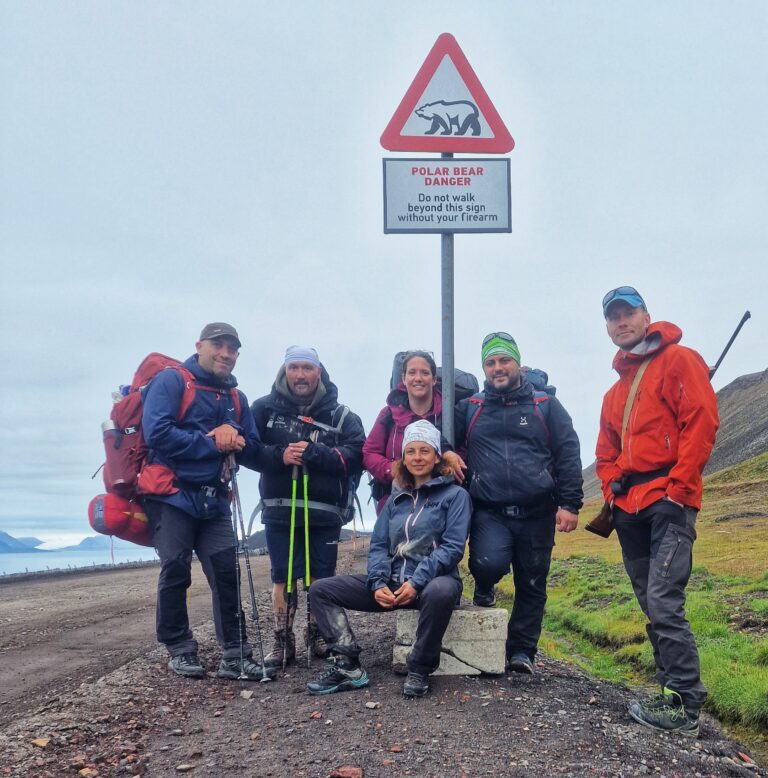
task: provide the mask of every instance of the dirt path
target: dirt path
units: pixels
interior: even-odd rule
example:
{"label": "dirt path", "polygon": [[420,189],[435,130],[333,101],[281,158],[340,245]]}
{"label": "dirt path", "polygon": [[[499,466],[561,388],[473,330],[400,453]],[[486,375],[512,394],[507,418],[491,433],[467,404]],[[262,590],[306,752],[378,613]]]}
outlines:
{"label": "dirt path", "polygon": [[[367,689],[319,698],[308,697],[303,685],[323,669],[320,661],[292,666],[287,675],[270,684],[244,684],[218,681],[212,673],[201,681],[180,679],[166,671],[164,651],[154,646],[152,605],[156,569],[87,577],[73,576],[23,587],[17,584],[0,588],[0,670],[14,696],[3,710],[4,723],[0,731],[0,776],[96,776],[126,775],[177,776],[185,772],[202,776],[354,776],[456,776],[715,776],[768,775],[762,768],[744,763],[745,748],[725,737],[716,722],[705,716],[700,739],[693,741],[654,733],[635,725],[625,713],[629,689],[590,678],[567,664],[541,659],[535,677],[435,677],[429,697],[408,701],[401,695],[402,679],[390,671],[395,617],[353,614],[353,625],[365,650],[362,658],[372,680]],[[265,622],[270,613],[266,558],[254,559],[260,611]],[[218,656],[209,621],[197,629],[203,664],[214,671]],[[198,622],[208,616],[206,586],[197,577],[192,601]],[[352,559],[345,550],[341,566],[361,568],[365,558]],[[45,683],[29,677],[37,665],[51,674]],[[19,639],[37,658],[29,663],[15,647]],[[59,605],[47,611],[34,610],[48,600]],[[84,634],[91,645],[77,649],[76,640]],[[44,660],[46,653],[58,666],[53,670]]]}
{"label": "dirt path", "polygon": [[[0,727],[36,705],[41,695],[54,696],[81,682],[95,680],[146,651],[155,641],[155,600],[158,566],[56,575],[0,584]],[[190,620],[194,627],[211,619],[210,593],[199,563],[193,564],[193,582],[190,592]],[[262,589],[268,587],[268,570],[263,565],[255,566],[257,586]]]}

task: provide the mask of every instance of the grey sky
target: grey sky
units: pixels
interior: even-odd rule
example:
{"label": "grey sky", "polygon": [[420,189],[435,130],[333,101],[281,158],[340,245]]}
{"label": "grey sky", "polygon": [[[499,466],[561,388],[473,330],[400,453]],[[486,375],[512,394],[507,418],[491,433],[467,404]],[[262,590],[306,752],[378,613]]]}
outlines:
{"label": "grey sky", "polygon": [[[231,320],[244,342],[236,376],[251,401],[268,391],[287,343],[315,344],[341,395],[369,427],[384,402],[392,354],[406,347],[440,349],[439,236],[383,235],[381,161],[379,137],[439,33],[453,33],[516,141],[512,162],[513,234],[456,236],[456,364],[480,375],[479,344],[486,332],[505,328],[517,337],[525,363],[546,368],[582,439],[584,463],[592,461],[601,397],[613,379],[610,363],[614,350],[605,334],[599,302],[606,289],[626,282],[639,286],[653,315],[681,325],[685,341],[713,362],[746,307],[754,314],[714,382],[717,389],[739,375],[767,368],[765,313],[768,184],[768,4],[756,2],[410,2],[371,3],[127,2],[0,2],[0,234],[3,395],[0,407],[0,530],[50,539],[88,535],[86,505],[102,484],[88,479],[103,459],[99,424],[109,414],[111,389],[128,381],[141,358],[153,349],[185,358],[206,321]],[[249,511],[256,499],[256,475],[241,477]]]}

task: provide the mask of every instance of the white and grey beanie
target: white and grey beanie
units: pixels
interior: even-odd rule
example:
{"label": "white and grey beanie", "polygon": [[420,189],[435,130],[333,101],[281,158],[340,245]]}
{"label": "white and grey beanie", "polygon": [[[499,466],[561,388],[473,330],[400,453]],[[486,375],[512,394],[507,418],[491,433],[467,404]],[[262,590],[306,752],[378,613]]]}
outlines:
{"label": "white and grey beanie", "polygon": [[404,432],[403,442],[402,446],[403,452],[408,444],[415,441],[425,442],[434,448],[437,454],[441,456],[441,433],[434,425],[425,420],[418,420],[408,425]]}

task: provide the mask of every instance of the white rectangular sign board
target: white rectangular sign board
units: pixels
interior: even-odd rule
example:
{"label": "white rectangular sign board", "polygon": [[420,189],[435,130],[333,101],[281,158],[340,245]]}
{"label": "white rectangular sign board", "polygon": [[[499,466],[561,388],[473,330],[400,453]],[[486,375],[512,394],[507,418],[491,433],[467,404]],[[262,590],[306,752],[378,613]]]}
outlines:
{"label": "white rectangular sign board", "polygon": [[506,158],[427,158],[383,158],[384,190],[384,233],[434,233],[511,232],[510,160]]}

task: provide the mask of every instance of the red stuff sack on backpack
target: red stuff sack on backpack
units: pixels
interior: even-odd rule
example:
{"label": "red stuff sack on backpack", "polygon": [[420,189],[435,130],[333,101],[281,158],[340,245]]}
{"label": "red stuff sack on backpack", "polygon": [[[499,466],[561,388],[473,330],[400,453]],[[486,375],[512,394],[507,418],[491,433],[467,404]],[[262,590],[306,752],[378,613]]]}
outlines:
{"label": "red stuff sack on backpack", "polygon": [[127,394],[114,404],[109,420],[102,425],[106,457],[103,474],[106,491],[130,500],[136,496],[138,477],[146,461],[148,450],[142,431],[142,391],[161,370],[170,368],[178,371],[184,380],[184,389],[177,416],[180,421],[186,413],[195,398],[195,377],[177,360],[158,353],[151,353],[139,365]]}
{"label": "red stuff sack on backpack", "polygon": [[153,547],[151,532],[148,520],[138,503],[133,502],[114,494],[102,494],[93,498],[89,504],[88,515],[90,526],[100,534],[109,535],[144,546]]}

